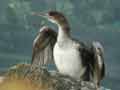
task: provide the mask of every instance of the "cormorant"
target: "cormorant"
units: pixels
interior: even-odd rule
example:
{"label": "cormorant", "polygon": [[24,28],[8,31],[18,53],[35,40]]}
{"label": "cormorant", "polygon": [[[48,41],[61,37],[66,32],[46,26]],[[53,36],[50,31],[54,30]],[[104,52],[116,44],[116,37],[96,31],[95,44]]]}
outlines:
{"label": "cormorant", "polygon": [[[50,11],[46,13],[41,13],[33,12],[32,14],[34,15],[41,16],[46,18],[51,22],[57,25],[58,27],[58,31],[57,40],[54,47],[53,54],[55,63],[58,70],[61,74],[68,75],[75,79],[78,79],[86,81],[92,81],[98,85],[99,87],[99,84],[102,78],[104,77],[105,73],[105,69],[103,57],[101,50],[102,49],[101,46],[97,45],[96,42],[94,42],[89,46],[86,44],[75,39],[73,39],[70,33],[70,29],[69,24],[67,20],[63,14],[59,12],[55,11]],[[101,53],[98,53],[99,52]]]}

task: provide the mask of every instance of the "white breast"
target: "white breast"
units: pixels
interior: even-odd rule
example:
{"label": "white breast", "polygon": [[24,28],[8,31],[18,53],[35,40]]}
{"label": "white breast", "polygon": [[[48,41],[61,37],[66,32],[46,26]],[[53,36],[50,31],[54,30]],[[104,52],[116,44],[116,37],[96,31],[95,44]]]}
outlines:
{"label": "white breast", "polygon": [[60,73],[67,75],[74,77],[72,78],[80,79],[80,78],[83,74],[85,72],[85,68],[83,68],[81,60],[80,53],[77,49],[73,47],[63,48],[59,48],[59,47],[57,43],[56,44],[54,48],[54,57],[55,63]]}

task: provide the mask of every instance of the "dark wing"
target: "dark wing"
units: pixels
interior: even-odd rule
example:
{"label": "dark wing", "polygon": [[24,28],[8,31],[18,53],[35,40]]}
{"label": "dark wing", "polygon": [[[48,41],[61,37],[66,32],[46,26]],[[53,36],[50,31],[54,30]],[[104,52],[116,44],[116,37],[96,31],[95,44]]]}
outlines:
{"label": "dark wing", "polygon": [[[102,64],[101,75],[101,80],[104,78],[106,73],[105,72],[105,63]],[[103,60],[104,60],[104,59],[103,58]]]}
{"label": "dark wing", "polygon": [[49,38],[45,38],[44,35],[43,35],[40,33],[39,32],[35,39],[33,43],[32,54],[32,64],[34,60],[37,55],[39,55],[40,52],[41,54],[44,50],[44,49],[48,44],[48,42]]}
{"label": "dark wing", "polygon": [[49,64],[54,63],[53,58],[53,48],[56,41],[57,34],[56,33],[56,32],[49,28],[48,27],[46,31],[46,27],[44,31],[43,29],[41,32],[40,31],[34,41],[33,45],[32,54],[32,62],[31,62],[33,66],[36,66]]}
{"label": "dark wing", "polygon": [[105,74],[105,66],[104,61],[104,57],[103,53],[104,55],[104,51],[103,47],[100,42],[95,41],[95,42],[92,43],[94,52],[95,56],[94,54],[95,58],[97,67],[98,68],[100,73],[98,74],[100,74],[100,78],[98,79],[102,80],[104,78]]}
{"label": "dark wing", "polygon": [[86,69],[86,70],[83,76],[82,75],[83,80],[88,81],[92,80],[91,79],[91,76],[93,76],[94,62],[94,52],[92,51],[90,46],[86,43],[80,42],[80,48],[79,49],[82,60],[82,64]]}
{"label": "dark wing", "polygon": [[105,68],[103,56],[103,47],[102,49],[100,42],[98,46],[98,42],[95,42],[91,44],[85,43],[80,42],[80,47],[79,51],[80,49],[80,54],[82,59],[82,63],[85,68],[86,66],[86,71],[83,76],[83,80],[88,81],[93,80],[95,83],[99,84],[101,80],[102,80],[105,75]]}

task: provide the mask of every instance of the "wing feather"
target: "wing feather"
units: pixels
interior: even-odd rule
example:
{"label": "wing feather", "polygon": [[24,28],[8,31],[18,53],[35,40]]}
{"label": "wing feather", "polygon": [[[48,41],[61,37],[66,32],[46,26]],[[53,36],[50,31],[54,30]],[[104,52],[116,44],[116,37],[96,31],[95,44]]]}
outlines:
{"label": "wing feather", "polygon": [[57,33],[51,29],[49,28],[47,28],[47,31],[41,30],[43,31],[39,32],[35,39],[33,43],[32,54],[32,59],[31,64],[32,62],[33,66],[45,65],[50,64],[54,64],[53,55],[53,48],[56,41],[57,35]]}
{"label": "wing feather", "polygon": [[83,66],[86,67],[86,71],[83,76],[84,80],[88,80],[86,81],[92,80],[96,83],[100,83],[101,79],[102,80],[105,75],[105,67],[103,55],[103,48],[101,44],[100,45],[100,42],[98,46],[98,42],[94,42],[91,44],[80,42],[80,49],[79,49],[82,60]]}

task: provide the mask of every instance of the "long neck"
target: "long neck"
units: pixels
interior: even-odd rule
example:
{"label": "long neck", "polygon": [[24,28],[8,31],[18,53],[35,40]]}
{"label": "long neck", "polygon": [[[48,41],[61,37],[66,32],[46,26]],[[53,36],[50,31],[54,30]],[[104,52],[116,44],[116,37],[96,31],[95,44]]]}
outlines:
{"label": "long neck", "polygon": [[57,42],[66,42],[66,40],[68,40],[70,36],[70,28],[68,23],[66,22],[63,23],[59,25],[58,26],[59,31],[58,32]]}

